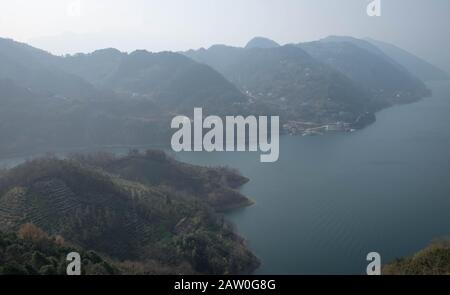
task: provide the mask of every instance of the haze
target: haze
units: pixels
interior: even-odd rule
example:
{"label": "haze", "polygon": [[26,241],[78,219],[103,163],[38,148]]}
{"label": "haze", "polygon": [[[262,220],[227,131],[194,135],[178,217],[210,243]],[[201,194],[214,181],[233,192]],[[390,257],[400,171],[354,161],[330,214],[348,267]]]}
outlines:
{"label": "haze", "polygon": [[315,40],[329,35],[349,35],[357,37],[369,37],[393,43],[445,68],[450,70],[450,59],[447,53],[450,48],[450,38],[448,32],[450,25],[448,14],[450,10],[450,1],[444,0],[421,1],[417,0],[382,0],[382,17],[369,17],[366,13],[367,0],[245,0],[194,0],[190,1],[174,0],[131,0],[127,1],[109,0],[43,0],[39,1],[9,0],[1,0],[0,5],[0,36],[22,41],[57,54],[88,52],[107,47],[114,47],[124,51],[143,49],[154,51],[171,50],[176,51],[210,46],[217,43],[241,46],[254,36],[263,36],[271,38],[282,44],[287,43]]}

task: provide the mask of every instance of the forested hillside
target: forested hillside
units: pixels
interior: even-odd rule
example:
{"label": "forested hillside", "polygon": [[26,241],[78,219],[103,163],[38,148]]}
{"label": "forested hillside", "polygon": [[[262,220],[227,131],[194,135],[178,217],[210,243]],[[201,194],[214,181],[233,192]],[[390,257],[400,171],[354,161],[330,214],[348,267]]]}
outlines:
{"label": "forested hillside", "polygon": [[[15,232],[26,223],[33,223],[51,236],[61,236],[67,241],[83,249],[95,251],[119,262],[129,261],[145,265],[147,261],[161,265],[165,271],[183,269],[188,273],[222,274],[252,272],[258,265],[258,260],[248,249],[242,239],[215,209],[227,209],[251,204],[246,198],[231,188],[245,182],[244,178],[224,169],[209,169],[191,166],[183,166],[160,153],[148,152],[147,155],[135,154],[121,159],[82,157],[85,160],[48,158],[34,160],[2,173],[0,180],[0,231]],[[95,167],[94,163],[104,163]],[[167,170],[168,165],[175,168]],[[102,165],[109,170],[103,170]]]}

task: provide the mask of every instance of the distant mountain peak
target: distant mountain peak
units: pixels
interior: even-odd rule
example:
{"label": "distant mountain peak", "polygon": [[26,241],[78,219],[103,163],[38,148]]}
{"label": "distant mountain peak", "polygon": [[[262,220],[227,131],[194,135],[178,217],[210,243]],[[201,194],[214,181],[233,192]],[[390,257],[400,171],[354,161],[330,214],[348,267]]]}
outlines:
{"label": "distant mountain peak", "polygon": [[326,37],[320,40],[322,41],[326,41],[330,42],[333,41],[337,41],[341,42],[347,40],[347,41],[351,41],[360,40],[354,37],[342,35],[330,35]]}
{"label": "distant mountain peak", "polygon": [[327,37],[319,40],[319,42],[344,42],[355,45],[362,49],[366,50],[372,53],[380,55],[386,57],[382,50],[381,50],[376,46],[369,42],[363,39],[359,39],[354,37],[348,36],[331,35]]}
{"label": "distant mountain peak", "polygon": [[94,55],[112,55],[110,56],[118,55],[122,55],[123,53],[117,49],[113,48],[105,48],[103,49],[99,49],[91,53]]}
{"label": "distant mountain peak", "polygon": [[320,40],[320,42],[347,42],[369,51],[385,58],[389,58],[392,63],[401,67],[423,81],[428,81],[445,80],[449,79],[449,75],[441,69],[425,60],[403,49],[392,44],[368,38],[362,39],[346,36],[330,36]]}
{"label": "distant mountain peak", "polygon": [[246,48],[273,48],[281,46],[276,42],[270,39],[263,37],[255,37],[249,41],[245,47]]}

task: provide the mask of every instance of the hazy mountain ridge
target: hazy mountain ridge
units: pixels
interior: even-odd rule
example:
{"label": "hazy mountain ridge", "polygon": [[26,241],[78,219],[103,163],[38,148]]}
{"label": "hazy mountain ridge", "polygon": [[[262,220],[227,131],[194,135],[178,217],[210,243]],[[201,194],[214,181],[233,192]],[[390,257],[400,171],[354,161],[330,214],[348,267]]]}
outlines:
{"label": "hazy mountain ridge", "polygon": [[[170,142],[170,119],[176,114],[191,115],[194,107],[204,107],[205,113],[221,115],[279,115],[285,131],[296,134],[304,132],[313,127],[323,129],[344,130],[363,127],[373,122],[375,111],[393,104],[414,101],[429,94],[423,83],[411,76],[401,65],[390,64],[387,56],[373,45],[363,40],[335,37],[326,41],[295,45],[276,46],[274,41],[259,37],[249,42],[251,49],[217,45],[210,48],[177,53],[167,52],[153,53],[141,50],[127,54],[111,48],[99,50],[89,54],[54,56],[44,51],[7,39],[0,39],[0,60],[4,65],[0,70],[2,106],[2,134],[5,139],[0,145],[1,152],[24,152],[28,151],[117,144],[134,145]],[[359,63],[352,62],[359,57]]]}
{"label": "hazy mountain ridge", "polygon": [[[100,97],[94,100],[66,99],[34,93],[28,89],[20,86],[10,80],[0,80],[0,132],[3,139],[0,143],[0,150],[3,155],[9,153],[22,153],[53,150],[78,147],[90,147],[96,145],[105,145],[117,143],[128,144],[151,143],[153,139],[162,142],[165,138],[169,139],[169,131],[165,128],[170,120],[160,113],[158,107],[151,101],[137,97],[126,99],[114,96],[108,98]],[[144,118],[154,118],[148,121]]]}
{"label": "hazy mountain ridge", "polygon": [[144,50],[138,50],[129,54],[120,52],[114,49],[105,49],[89,54],[80,54],[65,57],[59,61],[60,68],[84,78],[101,89],[113,90],[120,95],[140,96],[157,103],[159,107],[167,108],[166,112],[176,113],[181,112],[192,112],[193,107],[202,106],[207,110],[220,114],[225,109],[232,109],[232,104],[246,103],[246,98],[237,89],[220,75],[209,67],[195,62],[177,53],[167,52],[152,53]]}
{"label": "hazy mountain ridge", "polygon": [[448,80],[450,77],[448,73],[434,65],[416,56],[415,55],[392,44],[376,40],[369,38],[365,39],[380,49],[385,54],[400,64],[423,81]]}
{"label": "hazy mountain ridge", "polygon": [[196,60],[210,65],[221,73],[240,88],[243,92],[250,96],[256,108],[266,109],[275,114],[279,114],[284,122],[291,120],[304,121],[312,121],[318,123],[327,123],[341,121],[352,123],[362,114],[373,110],[370,95],[344,75],[328,66],[318,61],[305,51],[292,45],[273,48],[257,48],[247,49],[222,46],[214,46],[207,50],[189,51],[184,53]]}
{"label": "hazy mountain ridge", "polygon": [[11,79],[17,84],[24,87],[30,88],[32,91],[42,93],[49,96],[60,96],[74,98],[91,98],[100,95],[92,85],[88,83],[82,78],[65,72],[54,64],[59,58],[44,51],[32,47],[25,44],[16,42],[8,39],[0,39],[0,74],[0,78],[5,79]]}
{"label": "hazy mountain ridge", "polygon": [[407,51],[392,44],[368,38],[362,39],[346,36],[330,36],[321,40],[323,42],[347,42],[380,56],[389,61],[394,65],[398,66],[401,69],[406,71],[425,82],[437,80],[445,80],[449,79],[448,73],[436,66],[431,64],[425,60]]}
{"label": "hazy mountain ridge", "polygon": [[[191,113],[194,107],[199,106],[218,114],[222,112],[240,112],[242,108],[237,104],[247,100],[238,90],[219,74],[208,67],[194,62],[181,55],[174,53],[162,53],[154,54],[144,51],[138,51],[129,55],[112,49],[102,50],[86,55],[80,54],[73,56],[57,57],[24,44],[4,39],[0,44],[0,53],[7,52],[9,56],[5,63],[20,64],[15,60],[20,60],[24,65],[18,68],[26,72],[32,72],[31,76],[18,74],[10,68],[1,67],[5,76],[0,86],[0,103],[3,107],[0,111],[3,115],[0,119],[3,139],[0,145],[0,151],[9,153],[99,145],[124,144],[144,144],[169,142],[170,134],[170,119],[176,112]],[[67,88],[65,84],[74,85],[79,93],[71,92],[72,87]],[[60,78],[68,79],[69,83],[63,84]],[[55,74],[51,76],[46,75],[48,70]]]}
{"label": "hazy mountain ridge", "polygon": [[[209,65],[221,73],[243,92],[250,96],[253,109],[279,115],[289,133],[305,132],[304,121],[308,122],[309,126],[318,127],[322,125],[340,121],[354,128],[360,128],[374,121],[374,112],[395,104],[414,102],[431,94],[426,85],[405,68],[372,44],[366,41],[350,37],[331,36],[319,41],[294,45],[276,46],[273,40],[257,37],[249,42],[250,46],[244,48],[216,45],[208,49],[190,50],[183,53],[195,60]],[[301,50],[295,51],[294,46]]]}
{"label": "hazy mountain ridge", "polygon": [[88,81],[94,85],[101,86],[104,82],[109,77],[116,71],[122,61],[128,54],[121,52],[116,49],[110,48],[108,49],[101,49],[88,54],[83,54],[81,53],[73,55],[68,55],[63,58],[58,59],[57,65],[65,71],[81,77]]}
{"label": "hazy mountain ridge", "polygon": [[357,84],[362,86],[373,97],[378,108],[384,108],[394,104],[411,102],[416,101],[431,94],[425,84],[413,76],[403,68],[394,63],[375,48],[371,48],[371,44],[364,44],[365,41],[349,42],[347,38],[342,38],[334,37],[319,41],[307,43],[303,43],[296,45],[305,50],[315,58],[341,72]]}
{"label": "hazy mountain ridge", "polygon": [[219,114],[226,112],[235,103],[245,103],[246,99],[236,88],[219,74],[209,67],[195,62],[180,54],[167,52],[157,53],[149,53],[145,51],[135,51],[125,58],[114,75],[106,81],[106,85],[120,92],[127,91],[147,95],[160,105],[165,107],[172,112],[192,112],[194,106],[202,106],[205,110]]}
{"label": "hazy mountain ridge", "polygon": [[255,37],[246,44],[245,48],[249,49],[252,48],[273,48],[281,46],[276,42],[270,39],[262,37]]}

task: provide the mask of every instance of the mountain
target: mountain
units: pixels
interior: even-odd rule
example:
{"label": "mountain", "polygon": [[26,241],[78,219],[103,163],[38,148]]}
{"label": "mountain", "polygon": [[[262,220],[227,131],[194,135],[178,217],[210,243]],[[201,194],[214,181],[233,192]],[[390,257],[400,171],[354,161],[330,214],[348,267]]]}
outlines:
{"label": "mountain", "polygon": [[0,143],[0,153],[26,153],[80,147],[87,147],[119,144],[126,145],[138,145],[170,142],[170,121],[176,113],[191,115],[195,107],[204,107],[204,113],[213,113],[218,115],[233,114],[246,114],[247,97],[221,75],[208,66],[196,62],[180,54],[167,52],[157,53],[138,51],[129,54],[113,49],[98,50],[90,54],[78,54],[71,56],[54,56],[44,51],[7,39],[0,39],[0,107],[0,123],[0,134],[3,139]]}
{"label": "mountain", "polygon": [[84,78],[99,88],[112,90],[123,95],[139,96],[157,103],[161,107],[172,113],[192,113],[194,107],[203,107],[206,112],[220,114],[239,110],[238,105],[247,101],[246,97],[218,73],[208,66],[197,63],[181,54],[169,52],[152,53],[144,50],[139,50],[128,54],[112,49],[105,49],[89,54],[78,54],[74,56],[69,56],[60,61],[60,67],[66,71]]}
{"label": "mountain", "polygon": [[[253,112],[280,115],[285,131],[292,133],[303,133],[309,130],[320,130],[333,125],[332,129],[348,130],[348,126],[360,128],[374,121],[374,112],[395,104],[414,102],[431,94],[423,82],[377,47],[367,41],[350,37],[331,36],[320,41],[281,46],[264,46],[271,42],[264,39],[257,38],[249,42],[250,46],[244,48],[216,45],[208,49],[190,50],[183,54],[197,61],[209,65],[222,74],[242,91],[251,98],[249,107]],[[343,122],[342,127],[339,122]]]}
{"label": "mountain", "polygon": [[406,103],[415,101],[431,94],[425,84],[374,46],[366,41],[349,37],[338,37],[334,36],[318,41],[298,44],[297,46],[303,49],[316,59],[332,67],[345,75],[357,84],[361,86],[373,96],[379,109],[398,103]]}
{"label": "mountain", "polygon": [[88,54],[79,53],[74,55],[67,55],[63,58],[57,59],[57,65],[64,71],[83,78],[94,85],[101,86],[118,68],[123,59],[127,56],[127,53],[123,53],[116,49],[110,48],[105,49],[100,49]]}
{"label": "mountain", "polygon": [[[350,43],[360,48],[375,54],[388,58],[378,47],[365,40],[349,36],[340,36],[332,35],[325,38],[318,40],[319,41],[325,43],[338,43],[345,42]],[[394,62],[396,61],[391,61]]]}
{"label": "mountain", "polygon": [[[137,173],[143,167],[132,161],[133,157],[153,159],[154,163],[169,161],[162,153],[149,152],[145,155],[136,155],[120,159],[123,170],[116,167],[118,174],[112,174],[97,166],[92,166],[78,161],[74,158],[63,160],[55,158],[44,158],[31,161],[3,173],[0,177],[0,230],[4,232],[16,232],[23,224],[32,223],[50,236],[60,236],[66,241],[87,251],[91,250],[117,261],[128,261],[135,263],[160,265],[174,273],[183,268],[187,273],[219,274],[252,272],[258,265],[258,260],[247,248],[244,241],[234,233],[233,228],[205,202],[203,198],[189,192],[192,183],[200,184],[206,194],[211,194],[220,189],[201,172],[189,175],[187,179],[179,174],[173,174],[179,181],[178,187],[167,183],[153,184],[137,182],[121,177],[120,174],[127,176],[131,174],[141,179],[148,177]],[[146,173],[170,179],[164,173],[160,175],[161,168],[157,166],[146,166]],[[222,187],[227,188],[225,182],[221,182]],[[196,171],[191,167],[190,173]]]}
{"label": "mountain", "polygon": [[0,39],[0,128],[0,153],[26,153],[65,149],[111,145],[169,144],[171,135],[170,122],[175,114],[191,115],[195,107],[202,107],[205,114],[226,115],[279,115],[284,132],[299,134],[329,130],[346,131],[363,127],[374,121],[376,111],[394,104],[415,101],[429,94],[424,84],[375,46],[366,41],[347,37],[332,37],[316,42],[279,46],[266,46],[269,41],[260,38],[250,41],[249,49],[217,45],[208,49],[192,50],[181,53],[165,52],[153,53],[142,50],[126,53],[110,48],[87,54],[56,56],[30,46],[7,39]]}
{"label": "mountain", "polygon": [[169,109],[173,112],[192,112],[194,107],[201,106],[214,112],[226,112],[227,107],[237,111],[239,103],[245,103],[247,98],[230,83],[219,74],[209,67],[195,62],[180,54],[168,52],[152,53],[142,50],[127,54],[114,49],[105,49],[96,51],[90,54],[78,54],[71,56],[54,56],[42,50],[37,49],[25,44],[6,39],[0,39],[0,79],[9,79],[18,85],[29,89],[33,92],[48,96],[54,96],[73,99],[84,98],[96,99],[100,97],[108,98],[114,96],[124,97],[139,96],[156,102],[162,107]]}
{"label": "mountain", "polygon": [[426,82],[436,80],[445,80],[449,78],[449,75],[445,72],[437,67],[407,51],[391,44],[369,38],[364,39],[360,39],[344,36],[331,36],[321,40],[324,42],[348,42],[390,61],[392,64],[397,66],[402,69],[407,70],[412,75]]}
{"label": "mountain", "polygon": [[0,103],[3,108],[9,107],[11,103],[12,104],[19,103],[23,101],[31,102],[33,98],[37,98],[38,96],[37,94],[33,93],[28,89],[17,85],[13,80],[9,79],[0,79]]}
{"label": "mountain", "polygon": [[0,151],[1,155],[16,153],[30,153],[79,147],[92,147],[97,145],[126,144],[130,145],[168,141],[170,137],[169,116],[160,111],[159,107],[147,99],[136,97],[123,98],[113,95],[109,97],[100,96],[93,99],[65,99],[31,91],[31,89],[20,86],[11,80],[0,80],[0,134],[3,138],[0,142]]}
{"label": "mountain", "polygon": [[144,51],[135,51],[126,57],[119,66],[117,70],[105,83],[109,87],[120,92],[126,91],[145,95],[174,112],[192,112],[194,107],[201,106],[208,112],[219,114],[229,111],[235,105],[246,102],[246,97],[239,92],[235,86],[230,83],[210,67],[196,62],[180,54],[167,52],[151,53]]}
{"label": "mountain", "polygon": [[255,37],[249,41],[245,47],[245,48],[249,49],[256,48],[275,48],[280,46],[278,43],[270,39],[262,37]]}
{"label": "mountain", "polygon": [[57,96],[77,99],[82,98],[91,98],[99,95],[95,88],[90,84],[80,77],[65,72],[58,68],[55,64],[59,58],[48,53],[25,44],[16,42],[12,40],[0,38],[0,73],[0,79],[8,79],[12,80],[19,85],[49,96]]}
{"label": "mountain", "polygon": [[424,60],[412,54],[411,53],[396,46],[385,42],[379,41],[373,39],[367,38],[366,40],[380,49],[385,54],[400,64],[405,68],[423,81],[446,80],[450,78],[449,74],[439,68]]}
{"label": "mountain", "polygon": [[272,48],[238,48],[219,45],[211,47],[207,50],[189,51],[184,54],[195,60],[209,65],[221,73],[244,93],[251,97],[251,108],[257,113],[267,113],[281,116],[281,120],[285,122],[292,120],[299,121],[311,121],[318,124],[342,121],[352,123],[361,115],[371,111],[371,97],[348,78],[336,70],[318,61],[302,49],[291,45]]}

